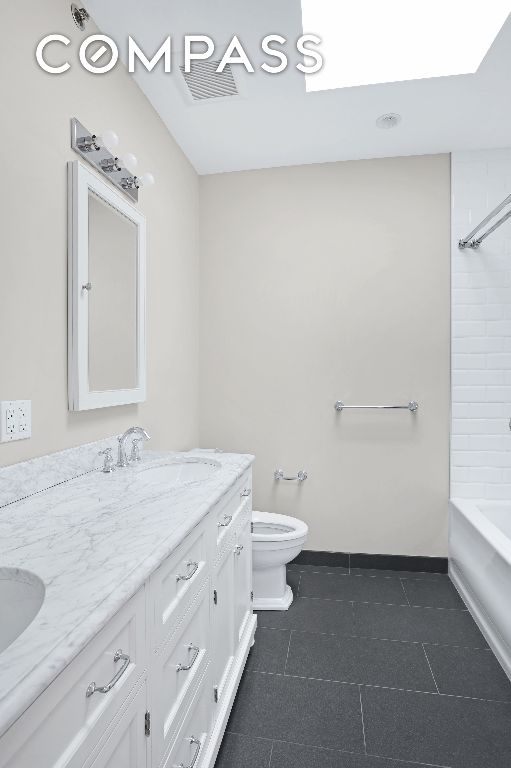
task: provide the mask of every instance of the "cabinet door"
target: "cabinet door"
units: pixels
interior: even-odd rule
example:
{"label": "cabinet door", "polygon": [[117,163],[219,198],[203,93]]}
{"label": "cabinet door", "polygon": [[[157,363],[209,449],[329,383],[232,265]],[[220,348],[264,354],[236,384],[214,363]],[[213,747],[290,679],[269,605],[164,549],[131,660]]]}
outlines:
{"label": "cabinet door", "polygon": [[[145,591],[143,587],[107,624],[89,643],[7,732],[2,738],[0,749],[0,768],[74,768],[83,764],[118,719],[142,679],[147,662],[145,608]],[[93,694],[92,682],[97,686],[107,686],[107,691],[96,690]]]}
{"label": "cabinet door", "polygon": [[252,614],[252,548],[251,525],[250,515],[245,521],[237,534],[234,552],[234,639],[236,647],[243,635],[249,619]]}
{"label": "cabinet door", "polygon": [[148,740],[145,731],[146,695],[146,685],[144,684],[130,704],[116,727],[100,751],[92,756],[85,764],[83,768],[147,768],[148,764],[147,755],[148,748],[147,744]]}
{"label": "cabinet door", "polygon": [[213,624],[213,660],[212,667],[213,685],[217,690],[217,700],[221,699],[224,688],[234,657],[234,583],[234,556],[233,552],[234,540],[232,545],[227,548],[222,558],[214,569],[212,582],[213,596],[212,614]]}

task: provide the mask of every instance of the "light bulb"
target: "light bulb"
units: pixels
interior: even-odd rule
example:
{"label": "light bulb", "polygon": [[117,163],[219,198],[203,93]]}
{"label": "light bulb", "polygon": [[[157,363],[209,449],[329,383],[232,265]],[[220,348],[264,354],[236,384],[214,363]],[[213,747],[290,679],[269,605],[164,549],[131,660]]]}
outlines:
{"label": "light bulb", "polygon": [[139,178],[139,182],[143,187],[147,187],[151,186],[155,184],[155,179],[152,173],[148,172],[146,172],[140,177]]}
{"label": "light bulb", "polygon": [[124,167],[132,174],[134,175],[138,164],[138,161],[135,155],[131,153],[127,153],[122,157],[121,162]]}
{"label": "light bulb", "polygon": [[104,131],[99,138],[100,144],[113,154],[115,149],[119,143],[119,137],[113,130],[109,129]]}

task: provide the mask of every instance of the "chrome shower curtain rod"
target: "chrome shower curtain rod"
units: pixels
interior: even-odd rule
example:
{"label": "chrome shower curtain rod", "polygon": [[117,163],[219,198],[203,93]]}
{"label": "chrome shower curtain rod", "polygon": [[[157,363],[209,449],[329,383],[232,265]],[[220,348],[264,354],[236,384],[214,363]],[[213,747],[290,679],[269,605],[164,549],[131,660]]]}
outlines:
{"label": "chrome shower curtain rod", "polygon": [[511,204],[511,195],[510,195],[499,205],[473,230],[464,238],[459,241],[459,248],[462,249],[468,248],[477,249],[485,239],[503,224],[507,220],[511,217],[511,209],[504,214],[497,222],[481,235],[477,237],[474,236],[481,230],[501,212],[505,208]]}

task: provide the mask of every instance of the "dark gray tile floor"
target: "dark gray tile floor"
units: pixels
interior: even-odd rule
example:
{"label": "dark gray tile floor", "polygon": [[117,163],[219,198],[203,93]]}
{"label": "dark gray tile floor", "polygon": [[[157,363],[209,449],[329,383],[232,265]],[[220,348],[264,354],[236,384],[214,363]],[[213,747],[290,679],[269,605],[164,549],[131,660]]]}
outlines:
{"label": "dark gray tile floor", "polygon": [[288,612],[259,612],[255,645],[250,654],[215,768],[423,768],[434,765],[443,768],[511,768],[511,685],[447,576],[440,575],[323,567],[292,565],[287,576],[296,598]]}

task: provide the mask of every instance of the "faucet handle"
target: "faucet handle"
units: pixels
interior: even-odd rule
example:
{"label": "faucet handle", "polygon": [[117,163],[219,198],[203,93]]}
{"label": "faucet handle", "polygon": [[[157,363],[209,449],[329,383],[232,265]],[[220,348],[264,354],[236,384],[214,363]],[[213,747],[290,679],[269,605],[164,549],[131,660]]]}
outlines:
{"label": "faucet handle", "polygon": [[105,456],[102,471],[104,473],[109,473],[113,472],[115,468],[115,464],[113,459],[112,448],[109,447],[99,452],[97,456]]}
{"label": "faucet handle", "polygon": [[141,460],[139,444],[146,438],[140,437],[132,439],[132,447],[130,457],[130,462],[137,462]]}

